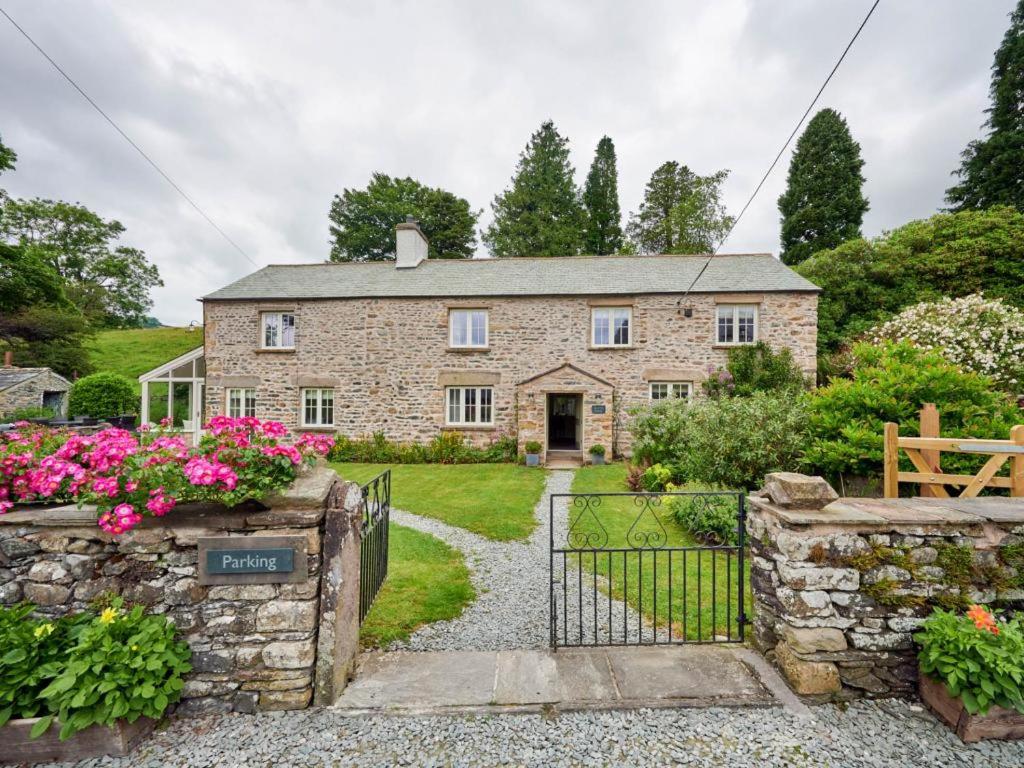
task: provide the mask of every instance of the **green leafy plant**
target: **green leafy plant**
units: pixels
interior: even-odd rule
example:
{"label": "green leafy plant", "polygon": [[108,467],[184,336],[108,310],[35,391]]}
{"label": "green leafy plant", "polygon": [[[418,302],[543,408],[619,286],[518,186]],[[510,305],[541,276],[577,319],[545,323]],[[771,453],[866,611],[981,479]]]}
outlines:
{"label": "green leafy plant", "polygon": [[589,449],[589,453],[594,456],[604,456],[606,452],[605,446],[601,444],[594,444]]}
{"label": "green leafy plant", "polygon": [[797,364],[789,347],[775,351],[762,340],[753,345],[736,347],[729,349],[726,371],[712,369],[702,384],[705,393],[711,397],[732,396],[748,396],[756,392],[788,391],[796,393],[806,388],[808,384],[807,376]]}
{"label": "green leafy plant", "polygon": [[71,416],[81,415],[99,418],[108,418],[126,414],[137,414],[139,410],[139,399],[130,380],[123,376],[110,372],[99,372],[79,379],[72,384],[69,397],[69,412]]}
{"label": "green leafy plant", "polygon": [[2,420],[14,422],[17,421],[35,419],[50,419],[54,417],[54,409],[43,406],[32,406],[16,409],[3,415]]}
{"label": "green leafy plant", "polygon": [[1024,629],[1019,618],[1000,620],[980,606],[973,606],[966,615],[938,609],[928,618],[915,638],[921,647],[918,658],[922,673],[944,683],[951,696],[959,698],[970,714],[984,714],[994,705],[1024,713]]}
{"label": "green leafy plant", "polygon": [[698,539],[711,544],[732,545],[738,541],[738,500],[736,495],[713,495],[713,492],[725,490],[718,487],[713,487],[691,482],[679,487],[669,483],[666,489],[671,492],[684,492],[689,495],[668,496],[668,507],[675,520]]}
{"label": "green leafy plant", "polygon": [[331,461],[354,463],[391,464],[424,464],[433,463],[456,464],[493,463],[515,462],[518,451],[516,438],[507,432],[499,432],[485,447],[477,447],[466,443],[464,436],[457,432],[447,431],[439,434],[428,443],[401,443],[388,440],[383,432],[377,432],[367,438],[351,438],[339,434],[329,455]]}
{"label": "green leafy plant", "polygon": [[542,449],[541,443],[537,441],[527,441],[524,446],[525,453],[535,455],[540,453]]}
{"label": "green leafy plant", "polygon": [[657,492],[665,490],[677,475],[671,467],[660,464],[655,464],[645,469],[641,479],[641,483],[643,490],[650,492]]}

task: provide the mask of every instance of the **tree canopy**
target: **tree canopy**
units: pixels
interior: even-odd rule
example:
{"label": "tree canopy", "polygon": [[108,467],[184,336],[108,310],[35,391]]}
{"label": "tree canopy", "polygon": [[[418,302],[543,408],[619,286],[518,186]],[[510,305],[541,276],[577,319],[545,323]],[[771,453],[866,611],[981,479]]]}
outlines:
{"label": "tree canopy", "polygon": [[381,261],[394,259],[396,245],[395,226],[411,216],[418,220],[420,228],[429,240],[428,258],[471,258],[477,242],[475,232],[479,213],[471,210],[468,201],[440,188],[431,188],[411,178],[394,178],[382,173],[375,173],[365,189],[346,189],[334,198],[329,212],[331,243],[330,257],[332,261]]}
{"label": "tree canopy", "polygon": [[954,210],[985,208],[994,205],[1011,205],[1024,211],[1024,95],[1024,0],[1018,0],[1017,6],[1010,16],[1010,26],[995,54],[990,91],[991,106],[986,110],[988,116],[984,125],[988,132],[984,138],[971,142],[963,152],[961,167],[954,173],[960,181],[946,191],[946,200]]}
{"label": "tree canopy", "polygon": [[627,232],[637,252],[676,254],[711,252],[727,233],[734,219],[728,216],[721,201],[721,186],[729,174],[726,169],[707,176],[700,176],[686,166],[669,160],[654,171],[647,185],[639,211],[632,216],[627,228]]}
{"label": "tree canopy", "polygon": [[15,152],[4,144],[0,136],[0,173],[6,170],[14,169],[17,156]]}
{"label": "tree canopy", "polygon": [[574,178],[574,170],[569,160],[569,140],[559,134],[553,123],[549,119],[534,133],[520,156],[510,187],[495,197],[492,206],[494,220],[483,235],[484,241],[494,256],[572,256],[582,251],[585,214]]}
{"label": "tree canopy", "polygon": [[869,206],[862,192],[864,180],[861,170],[864,164],[860,154],[860,146],[852,137],[845,119],[833,109],[822,109],[812,119],[798,141],[790,164],[786,189],[778,201],[781,218],[782,262],[792,265],[803,261],[817,251],[834,248],[846,241],[860,237],[863,218]]}
{"label": "tree canopy", "polygon": [[619,207],[617,164],[614,145],[611,138],[604,136],[598,143],[594,159],[584,185],[583,200],[586,211],[586,223],[583,248],[586,253],[597,255],[613,254],[621,252],[623,236],[621,225],[621,212]]}

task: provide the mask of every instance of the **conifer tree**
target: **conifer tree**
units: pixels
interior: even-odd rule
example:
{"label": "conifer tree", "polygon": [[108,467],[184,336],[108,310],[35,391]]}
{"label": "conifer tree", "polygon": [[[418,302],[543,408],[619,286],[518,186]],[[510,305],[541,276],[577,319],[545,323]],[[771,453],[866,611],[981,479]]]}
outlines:
{"label": "conifer tree", "polygon": [[621,213],[619,205],[617,181],[617,165],[614,145],[611,138],[605,136],[598,143],[594,158],[584,186],[583,199],[587,217],[583,246],[586,253],[598,255],[621,253],[622,245]]}
{"label": "conifer tree", "polygon": [[582,248],[585,217],[569,156],[568,139],[559,134],[550,119],[536,131],[520,156],[511,186],[495,198],[492,204],[494,220],[483,234],[483,240],[494,256],[570,256],[579,254]]}
{"label": "conifer tree", "polygon": [[1019,0],[1017,7],[1010,15],[1010,26],[995,54],[990,91],[991,105],[987,110],[988,117],[985,123],[988,133],[984,138],[971,142],[963,152],[961,166],[955,173],[960,182],[946,191],[946,200],[954,210],[986,208],[995,205],[1011,205],[1024,212],[1024,0]]}
{"label": "conifer tree", "polygon": [[827,108],[819,111],[811,120],[798,140],[790,165],[786,190],[778,200],[781,217],[782,262],[792,265],[800,263],[817,251],[832,249],[846,241],[860,237],[863,217],[869,206],[862,192],[863,178],[861,171],[864,164],[860,154],[860,146],[852,137],[845,119],[837,111]]}

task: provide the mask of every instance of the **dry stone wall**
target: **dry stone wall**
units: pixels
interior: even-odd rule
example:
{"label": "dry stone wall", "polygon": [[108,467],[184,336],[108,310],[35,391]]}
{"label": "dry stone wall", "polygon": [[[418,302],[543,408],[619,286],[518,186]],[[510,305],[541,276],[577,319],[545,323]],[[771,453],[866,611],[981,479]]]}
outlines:
{"label": "dry stone wall", "polygon": [[747,526],[750,541],[755,642],[777,663],[797,693],[839,699],[909,694],[917,688],[917,662],[913,634],[935,607],[962,608],[973,602],[1013,607],[1024,606],[1024,500],[1004,498],[969,499],[839,499],[825,480],[788,473],[769,474],[764,490],[750,498]]}

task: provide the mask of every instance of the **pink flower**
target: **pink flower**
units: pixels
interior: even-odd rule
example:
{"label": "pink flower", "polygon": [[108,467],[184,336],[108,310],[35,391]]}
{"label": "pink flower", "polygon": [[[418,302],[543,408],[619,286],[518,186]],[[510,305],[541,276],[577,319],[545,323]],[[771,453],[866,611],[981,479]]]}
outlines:
{"label": "pink flower", "polygon": [[275,421],[265,421],[262,425],[261,430],[266,437],[273,438],[280,438],[287,435],[287,429],[281,422]]}
{"label": "pink flower", "polygon": [[328,454],[335,444],[334,438],[328,435],[312,433],[303,433],[295,443],[296,447],[303,450],[308,449],[316,453],[323,455]]}
{"label": "pink flower", "polygon": [[123,503],[114,507],[112,511],[103,513],[98,520],[98,525],[104,530],[115,535],[119,535],[133,528],[143,519],[141,514],[138,514],[130,504]]}
{"label": "pink flower", "polygon": [[2,500],[0,503],[0,515],[6,512],[13,507],[13,502]]}
{"label": "pink flower", "polygon": [[279,456],[284,456],[288,457],[292,464],[296,465],[302,463],[302,457],[300,452],[295,446],[279,445],[265,446],[261,449],[261,453],[266,456],[271,458]]}
{"label": "pink flower", "polygon": [[164,488],[162,486],[150,491],[150,498],[146,504],[146,508],[156,516],[163,516],[172,510],[176,504],[176,500],[173,497],[166,495]]}

